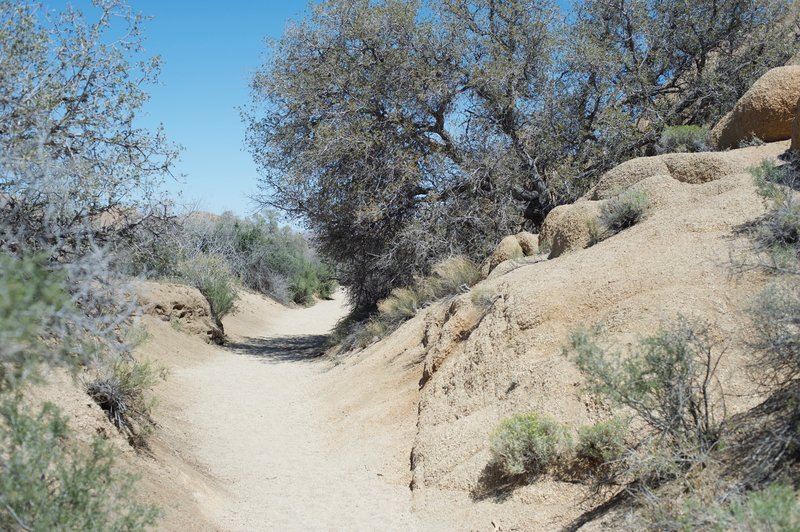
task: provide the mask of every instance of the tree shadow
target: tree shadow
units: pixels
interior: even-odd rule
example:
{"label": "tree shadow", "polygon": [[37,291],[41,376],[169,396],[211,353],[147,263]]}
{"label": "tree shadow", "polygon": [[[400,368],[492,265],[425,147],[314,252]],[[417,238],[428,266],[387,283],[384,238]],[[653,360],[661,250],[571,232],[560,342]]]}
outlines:
{"label": "tree shadow", "polygon": [[275,363],[284,362],[305,362],[312,361],[324,355],[326,341],[329,335],[298,335],[296,336],[284,336],[272,338],[244,338],[240,341],[227,343],[227,347],[234,352],[259,358],[265,362]]}

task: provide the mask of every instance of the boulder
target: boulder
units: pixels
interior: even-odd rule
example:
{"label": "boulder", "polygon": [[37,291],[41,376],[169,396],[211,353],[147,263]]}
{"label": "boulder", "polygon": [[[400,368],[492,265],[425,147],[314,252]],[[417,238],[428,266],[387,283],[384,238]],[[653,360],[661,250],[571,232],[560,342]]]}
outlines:
{"label": "boulder", "polygon": [[534,255],[539,251],[539,240],[538,236],[524,231],[514,235],[510,235],[502,239],[493,252],[484,262],[481,267],[481,272],[484,278],[488,276],[498,265],[509,260]]}
{"label": "boulder", "polygon": [[800,65],[791,65],[771,69],[762,76],[739,100],[732,111],[721,119],[712,131],[712,142],[720,149],[736,148],[742,142],[756,137],[767,143],[792,138],[792,126],[796,111],[798,98],[800,98]]}
{"label": "boulder", "polygon": [[543,224],[540,239],[550,242],[550,253],[549,258],[553,259],[567,252],[584,248],[588,246],[591,240],[589,226],[592,220],[596,220],[600,212],[600,206],[602,202],[594,201],[580,201],[574,204],[558,206],[549,213]]}

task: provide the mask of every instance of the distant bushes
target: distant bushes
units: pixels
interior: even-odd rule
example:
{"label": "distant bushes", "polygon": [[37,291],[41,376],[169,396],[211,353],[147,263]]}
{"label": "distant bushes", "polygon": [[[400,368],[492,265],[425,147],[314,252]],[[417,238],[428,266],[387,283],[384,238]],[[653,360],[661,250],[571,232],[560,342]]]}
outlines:
{"label": "distant bushes", "polygon": [[336,286],[332,269],[317,258],[304,236],[285,226],[280,226],[273,215],[257,215],[245,220],[226,212],[223,216],[202,218],[195,216],[186,220],[184,227],[188,248],[221,257],[227,264],[229,269],[246,287],[258,292],[268,294],[285,303],[290,302],[306,305],[313,303],[315,297],[330,298]]}
{"label": "distant bushes", "polygon": [[661,154],[668,153],[699,152],[712,151],[710,139],[710,131],[706,127],[695,125],[681,125],[677,126],[671,126],[664,129],[658,142],[655,147],[657,153]]}

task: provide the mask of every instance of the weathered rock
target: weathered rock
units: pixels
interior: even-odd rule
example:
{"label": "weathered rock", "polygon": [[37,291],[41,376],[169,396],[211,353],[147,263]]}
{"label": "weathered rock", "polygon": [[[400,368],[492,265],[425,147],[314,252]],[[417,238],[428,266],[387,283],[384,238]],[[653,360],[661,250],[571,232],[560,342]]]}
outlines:
{"label": "weathered rock", "polygon": [[778,145],[749,148],[725,152],[679,153],[666,154],[652,157],[636,158],[623,163],[603,175],[586,197],[592,200],[610,199],[638,183],[655,176],[668,176],[677,181],[694,184],[718,180],[725,176],[745,172],[752,166],[751,153],[762,151],[772,157],[784,149]]}
{"label": "weathered rock", "polygon": [[732,111],[720,120],[712,131],[712,142],[720,149],[736,148],[743,142],[755,137],[767,142],[772,142],[792,138],[792,125],[796,112],[798,98],[800,98],[800,65],[791,65],[771,69],[760,78],[739,100]]}
{"label": "weathered rock", "polygon": [[484,262],[481,266],[481,273],[484,278],[488,276],[497,266],[507,261],[537,254],[539,249],[539,236],[524,231],[514,235],[510,235],[501,240],[493,252]]}
{"label": "weathered rock", "polygon": [[153,315],[164,321],[172,322],[175,327],[187,333],[203,336],[208,342],[220,345],[224,343],[225,339],[224,333],[214,324],[208,302],[197,289],[188,286],[173,284],[149,282],[144,282],[139,286],[138,291],[139,302],[145,309],[146,313]]}
{"label": "weathered rock", "polygon": [[580,201],[574,204],[559,206],[552,210],[548,215],[543,224],[540,239],[550,242],[550,259],[555,258],[569,251],[586,248],[591,241],[589,225],[599,215],[601,202],[595,201]]}
{"label": "weathered rock", "polygon": [[523,231],[514,235],[516,238],[525,256],[531,256],[538,253],[539,243],[538,235]]}

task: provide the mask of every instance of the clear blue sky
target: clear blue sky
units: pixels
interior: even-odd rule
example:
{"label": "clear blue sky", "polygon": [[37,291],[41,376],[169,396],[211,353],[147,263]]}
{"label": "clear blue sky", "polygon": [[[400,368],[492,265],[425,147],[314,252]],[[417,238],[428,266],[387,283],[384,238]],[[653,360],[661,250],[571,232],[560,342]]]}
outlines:
{"label": "clear blue sky", "polygon": [[225,2],[199,1],[188,2],[169,0],[129,0],[135,10],[152,17],[145,28],[147,52],[161,55],[164,61],[160,84],[150,89],[151,99],[146,108],[145,124],[151,126],[163,123],[168,137],[185,148],[176,169],[178,173],[186,174],[181,183],[168,184],[171,191],[182,191],[184,202],[197,202],[200,209],[218,213],[229,209],[243,216],[256,210],[247,197],[256,191],[257,171],[250,155],[244,148],[244,128],[237,107],[247,104],[249,97],[248,82],[251,75],[264,59],[266,37],[280,38],[288,19],[300,19],[308,6],[307,0],[271,1],[229,0]]}
{"label": "clear blue sky", "polygon": [[[307,11],[308,0],[263,1],[230,0],[223,2],[204,0],[127,0],[135,11],[153,18],[145,26],[145,47],[148,55],[160,55],[164,61],[159,85],[148,87],[151,98],[145,108],[146,116],[142,117],[141,124],[150,129],[162,124],[170,140],[184,147],[175,174],[186,174],[177,182],[168,182],[168,190],[173,193],[181,192],[183,203],[216,213],[230,210],[242,215],[250,214],[258,208],[247,198],[256,192],[258,173],[250,155],[244,148],[244,127],[237,109],[249,102],[248,82],[253,72],[263,63],[266,37],[279,39],[288,21],[301,19]],[[49,7],[60,8],[67,2],[91,14],[90,0],[44,0]],[[564,7],[568,0],[561,0]]]}

